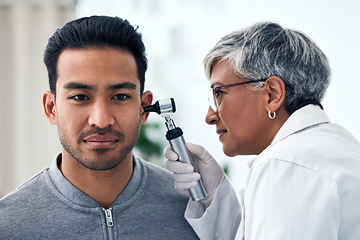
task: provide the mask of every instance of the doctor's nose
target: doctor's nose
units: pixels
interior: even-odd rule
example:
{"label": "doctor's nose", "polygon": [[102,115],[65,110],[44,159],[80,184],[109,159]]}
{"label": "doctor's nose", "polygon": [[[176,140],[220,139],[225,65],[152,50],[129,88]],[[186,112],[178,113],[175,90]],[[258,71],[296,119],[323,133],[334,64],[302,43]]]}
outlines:
{"label": "doctor's nose", "polygon": [[106,103],[98,102],[99,103],[94,103],[94,104],[91,109],[91,111],[89,115],[88,124],[92,126],[95,126],[101,128],[105,128],[115,123],[115,119],[113,114],[110,108]]}
{"label": "doctor's nose", "polygon": [[216,124],[219,120],[219,116],[218,116],[217,112],[215,112],[210,106],[207,113],[207,114],[205,118],[206,123],[210,125]]}

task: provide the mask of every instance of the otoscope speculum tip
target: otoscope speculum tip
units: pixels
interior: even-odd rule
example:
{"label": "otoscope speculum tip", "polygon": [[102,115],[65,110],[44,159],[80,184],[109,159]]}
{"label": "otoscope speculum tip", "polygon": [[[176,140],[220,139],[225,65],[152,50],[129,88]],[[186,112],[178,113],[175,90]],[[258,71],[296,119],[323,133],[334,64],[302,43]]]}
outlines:
{"label": "otoscope speculum tip", "polygon": [[162,116],[162,117],[171,116],[175,113],[176,109],[175,102],[173,98],[169,98],[169,99],[160,100],[156,102],[155,103],[155,104],[145,107],[144,106],[144,111],[147,112],[155,112]]}

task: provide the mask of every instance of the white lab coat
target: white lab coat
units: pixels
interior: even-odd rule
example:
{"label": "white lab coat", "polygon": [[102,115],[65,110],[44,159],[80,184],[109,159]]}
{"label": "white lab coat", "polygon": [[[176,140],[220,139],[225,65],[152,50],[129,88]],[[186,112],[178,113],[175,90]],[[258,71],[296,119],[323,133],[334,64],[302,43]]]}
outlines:
{"label": "white lab coat", "polygon": [[220,185],[211,204],[206,210],[201,203],[189,201],[185,216],[200,238],[205,240],[216,239],[277,240],[330,240],[334,239],[349,240],[360,240],[360,144],[347,131],[335,124],[330,123],[324,111],[317,106],[309,105],[292,114],[279,131],[268,148],[249,163],[250,171],[247,183],[244,189],[237,198],[235,192],[227,178]]}

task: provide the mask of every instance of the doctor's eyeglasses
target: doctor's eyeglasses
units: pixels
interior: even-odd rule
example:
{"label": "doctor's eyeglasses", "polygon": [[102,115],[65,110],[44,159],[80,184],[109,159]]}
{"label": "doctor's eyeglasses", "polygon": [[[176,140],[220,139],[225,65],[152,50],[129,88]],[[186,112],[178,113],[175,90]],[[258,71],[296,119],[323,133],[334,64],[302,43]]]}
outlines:
{"label": "doctor's eyeglasses", "polygon": [[213,88],[210,88],[208,94],[208,99],[211,107],[214,112],[217,112],[218,110],[219,102],[219,98],[222,92],[221,89],[228,88],[236,86],[244,85],[244,84],[260,82],[264,82],[268,79],[267,78],[265,79],[255,80],[251,80],[243,82],[235,83],[227,85],[217,87]]}

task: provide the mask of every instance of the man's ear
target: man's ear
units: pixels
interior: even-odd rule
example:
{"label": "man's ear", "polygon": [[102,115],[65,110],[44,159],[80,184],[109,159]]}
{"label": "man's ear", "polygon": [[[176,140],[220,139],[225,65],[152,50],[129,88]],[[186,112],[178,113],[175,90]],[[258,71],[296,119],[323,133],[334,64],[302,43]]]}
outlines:
{"label": "man's ear", "polygon": [[284,102],[285,100],[285,85],[283,81],[280,77],[275,76],[271,76],[266,82],[266,83],[268,87],[268,100],[266,108],[266,111],[276,112]]}
{"label": "man's ear", "polygon": [[148,91],[147,91],[142,94],[142,98],[141,107],[142,105],[141,114],[141,124],[147,123],[145,122],[147,121],[149,114],[149,112],[144,112],[144,107],[150,106],[153,100],[153,96],[152,92]]}
{"label": "man's ear", "polygon": [[45,114],[46,117],[51,124],[56,125],[56,115],[55,102],[55,98],[54,94],[50,91],[45,91],[43,95],[42,102],[43,100],[43,106]]}

